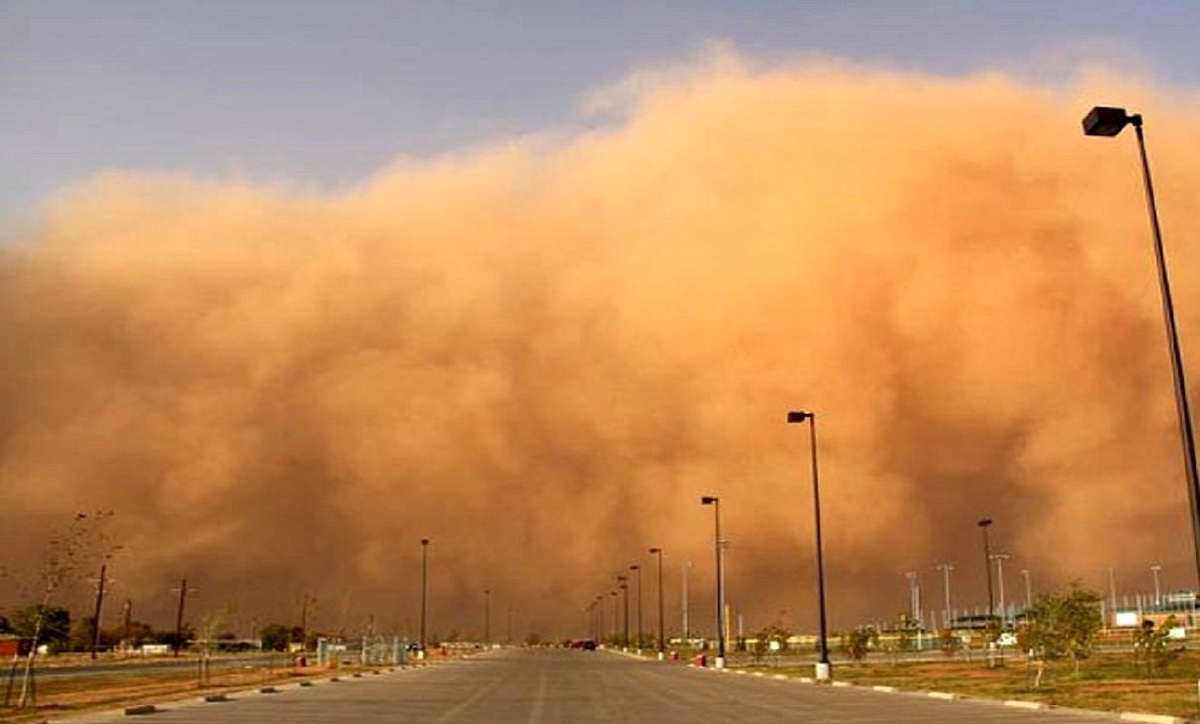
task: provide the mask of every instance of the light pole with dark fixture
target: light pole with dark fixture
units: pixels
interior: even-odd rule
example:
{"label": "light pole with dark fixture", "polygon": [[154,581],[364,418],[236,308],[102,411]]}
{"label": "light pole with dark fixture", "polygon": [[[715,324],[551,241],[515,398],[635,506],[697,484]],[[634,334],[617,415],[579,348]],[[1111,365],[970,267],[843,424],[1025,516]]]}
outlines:
{"label": "light pole with dark fixture", "polygon": [[991,560],[990,543],[988,534],[988,530],[994,521],[989,518],[985,518],[978,521],[977,525],[981,528],[983,537],[985,567],[985,571],[987,580],[988,604],[988,624],[990,628],[992,618],[995,614],[993,590],[991,571]]}
{"label": "light pole with dark fixture", "polygon": [[613,590],[610,593],[612,599],[613,609],[613,637],[614,647],[620,643],[620,619],[619,621],[620,612],[617,600],[618,592],[619,591]]}
{"label": "light pole with dark fixture", "polygon": [[486,587],[483,591],[484,595],[484,642],[485,648],[490,648],[490,589]]}
{"label": "light pole with dark fixture", "polygon": [[1172,368],[1175,398],[1185,469],[1193,535],[1194,559],[1198,583],[1200,583],[1200,478],[1198,474],[1192,422],[1170,286],[1150,169],[1146,151],[1143,130],[1143,117],[1139,114],[1128,114],[1124,108],[1098,106],[1091,109],[1082,122],[1085,135],[1113,137],[1120,133],[1126,125],[1134,125],[1138,146],[1145,193],[1152,232],[1159,284]]}
{"label": "light pole with dark fixture", "polygon": [[624,575],[617,575],[617,581],[622,595],[623,603],[623,611],[622,644],[623,650],[629,650],[629,615],[628,578]]}
{"label": "light pole with dark fixture", "polygon": [[659,660],[663,660],[665,656],[664,619],[663,588],[663,570],[662,565],[663,549],[660,547],[653,547],[648,550],[650,554],[656,555],[657,561],[657,583],[658,605],[658,643],[657,648]]}
{"label": "light pole with dark fixture", "polygon": [[806,411],[788,411],[787,416],[788,424],[810,422],[811,477],[813,486],[817,571],[819,618],[819,642],[820,658],[815,669],[816,679],[821,682],[831,679],[831,665],[829,657],[827,627],[825,585],[824,578],[822,536],[816,430],[816,417],[814,412]]}
{"label": "light pole with dark fixture", "polygon": [[722,543],[720,531],[720,498],[715,496],[703,496],[700,501],[704,505],[712,505],[714,509],[714,518],[715,532],[714,537],[716,560],[716,585],[718,654],[715,663],[715,668],[725,668],[725,629],[723,591],[723,566]]}
{"label": "light pole with dark fixture", "polygon": [[426,655],[427,612],[428,606],[427,586],[428,576],[428,547],[431,540],[424,538],[420,541],[422,548],[422,569],[420,625],[419,658],[424,659]]}
{"label": "light pole with dark fixture", "polygon": [[642,647],[643,631],[643,620],[641,566],[638,564],[632,564],[629,569],[635,573],[637,589],[636,605],[637,636],[635,650],[640,653]]}

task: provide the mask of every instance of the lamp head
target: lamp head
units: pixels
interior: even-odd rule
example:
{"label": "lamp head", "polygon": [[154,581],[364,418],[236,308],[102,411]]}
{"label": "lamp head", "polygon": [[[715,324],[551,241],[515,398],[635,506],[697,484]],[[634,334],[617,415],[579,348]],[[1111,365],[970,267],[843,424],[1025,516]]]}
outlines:
{"label": "lamp head", "polygon": [[978,526],[985,528],[993,524],[993,520],[989,518],[985,518],[978,521]]}
{"label": "lamp head", "polygon": [[630,564],[629,570],[634,571],[640,570],[640,565],[636,564],[632,564],[631,566]]}
{"label": "lamp head", "polygon": [[1126,125],[1132,123],[1140,125],[1140,116],[1127,114],[1125,108],[1097,106],[1090,110],[1082,122],[1085,135],[1111,137],[1118,135]]}
{"label": "lamp head", "polygon": [[424,538],[420,540],[421,544],[421,545],[426,546],[430,543],[430,539],[426,538]]}
{"label": "lamp head", "polygon": [[701,503],[705,505],[710,505],[719,502],[719,498],[714,496],[703,496],[701,499]]}
{"label": "lamp head", "polygon": [[815,419],[815,415],[813,412],[805,411],[789,411],[787,414],[787,423],[802,423],[810,419]]}

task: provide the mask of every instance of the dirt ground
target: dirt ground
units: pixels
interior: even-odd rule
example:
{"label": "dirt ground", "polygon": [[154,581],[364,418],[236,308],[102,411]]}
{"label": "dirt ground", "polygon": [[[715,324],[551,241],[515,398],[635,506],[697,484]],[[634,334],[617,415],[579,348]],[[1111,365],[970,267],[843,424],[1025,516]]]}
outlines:
{"label": "dirt ground", "polygon": [[[17,708],[21,687],[20,673],[9,685],[9,666],[5,667],[0,687],[4,687],[6,705],[0,705],[0,722],[35,722],[94,711],[109,710],[145,704],[257,689],[269,685],[277,685],[333,676],[351,676],[379,668],[343,665],[335,669],[306,666],[258,664],[227,668],[211,668],[204,673],[197,658],[192,666],[170,671],[106,673],[66,678],[44,676],[35,678],[34,698],[25,708]],[[81,663],[63,658],[53,662],[52,668]],[[134,667],[145,659],[119,662]]]}

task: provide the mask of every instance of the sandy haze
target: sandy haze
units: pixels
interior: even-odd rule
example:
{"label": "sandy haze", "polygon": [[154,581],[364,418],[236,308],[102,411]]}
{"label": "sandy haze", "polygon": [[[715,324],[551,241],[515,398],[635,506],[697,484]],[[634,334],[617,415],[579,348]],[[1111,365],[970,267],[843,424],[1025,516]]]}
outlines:
{"label": "sandy haze", "polygon": [[[807,427],[784,424],[787,409],[817,410],[832,625],[890,619],[909,602],[904,571],[918,570],[930,608],[941,608],[940,562],[953,562],[955,602],[979,606],[985,599],[978,517],[994,517],[993,550],[1007,553],[1008,598],[1024,597],[1019,568],[1045,588],[1077,578],[1105,590],[1111,565],[1123,591],[1150,590],[1150,564],[1162,564],[1165,588],[1192,587],[1194,566],[1166,350],[1134,138],[1085,139],[1079,119],[1096,102],[1144,111],[1187,359],[1200,361],[1200,103],[1195,95],[1101,73],[1084,73],[1073,88],[1039,88],[997,75],[944,79],[814,61],[765,68],[726,53],[693,66],[635,76],[589,101],[607,120],[600,130],[548,132],[430,160],[397,159],[353,190],[323,196],[293,185],[114,173],[83,181],[47,204],[43,222],[0,247],[0,563],[9,568],[0,607],[24,603],[47,536],[79,510],[115,510],[106,530],[118,544],[107,623],[130,597],[137,617],[167,626],[180,576],[195,586],[190,619],[225,610],[246,633],[255,621],[296,619],[302,593],[312,591],[318,628],[416,630],[422,536],[430,544],[431,631],[482,634],[483,588],[490,588],[494,637],[506,636],[511,606],[516,633],[583,634],[585,606],[633,561],[652,567],[649,545],[667,549],[667,609],[676,628],[680,562],[692,560],[692,626],[712,631],[712,512],[698,496],[719,494],[728,540],[728,597],[752,631],[778,618],[797,629],[815,628],[812,512]],[[84,616],[89,584],[81,579],[63,593]],[[654,586],[645,578],[647,626]]]}

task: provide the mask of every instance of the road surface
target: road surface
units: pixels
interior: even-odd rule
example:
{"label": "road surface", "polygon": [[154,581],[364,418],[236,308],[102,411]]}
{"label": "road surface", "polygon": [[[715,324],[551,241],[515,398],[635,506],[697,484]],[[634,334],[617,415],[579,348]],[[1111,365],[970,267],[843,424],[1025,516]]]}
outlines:
{"label": "road surface", "polygon": [[297,724],[346,721],[361,724],[407,721],[429,724],[671,724],[694,721],[710,724],[778,724],[782,722],[1062,722],[1114,722],[1115,715],[1049,709],[1032,711],[997,702],[935,699],[926,694],[878,691],[865,687],[844,687],[687,667],[681,664],[652,661],[606,652],[554,649],[505,649],[427,666],[336,681],[319,680],[311,687],[286,686],[277,693],[247,692],[216,704],[196,700],[157,705],[157,712],[136,719],[119,712],[65,720],[73,722],[147,721],[156,724],[274,722]]}

